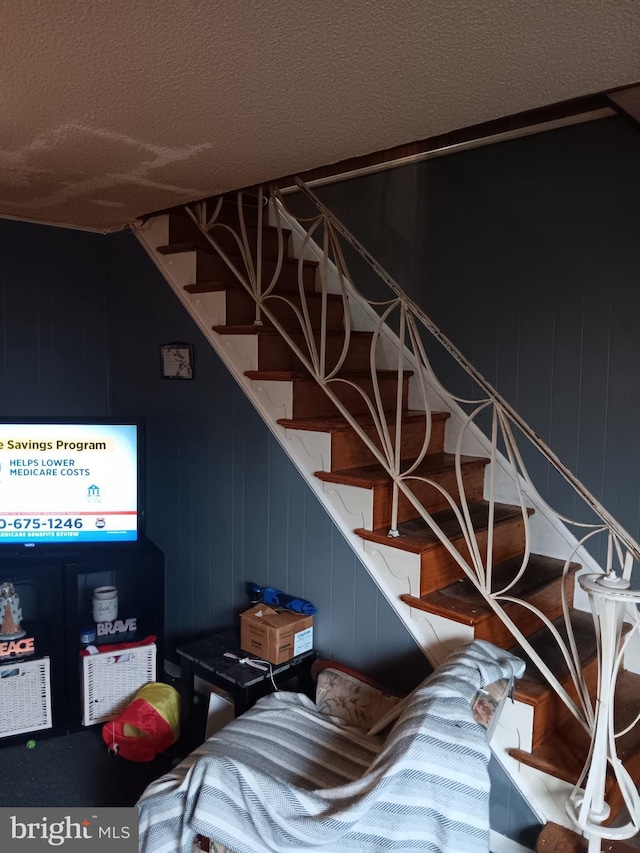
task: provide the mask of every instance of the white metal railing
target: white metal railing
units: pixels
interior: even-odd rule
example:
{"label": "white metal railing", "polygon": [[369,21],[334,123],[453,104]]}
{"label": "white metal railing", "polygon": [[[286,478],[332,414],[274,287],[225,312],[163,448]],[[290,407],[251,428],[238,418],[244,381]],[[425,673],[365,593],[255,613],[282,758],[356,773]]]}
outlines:
{"label": "white metal railing", "polygon": [[[256,304],[255,323],[274,326],[391,478],[393,489],[388,536],[399,536],[399,496],[404,495],[487,602],[591,737],[592,748],[567,810],[578,827],[590,840],[590,853],[600,848],[600,838],[628,838],[640,829],[640,805],[637,792],[616,753],[612,698],[623,653],[620,649],[623,617],[633,625],[622,647],[638,629],[637,603],[640,594],[629,590],[633,567],[640,558],[640,547],[509,405],[336,218],[301,180],[295,180],[312,213],[308,216],[294,216],[276,186],[260,187],[250,194],[239,192],[235,204],[222,198],[185,206],[186,213]],[[534,498],[573,532],[577,543],[566,559],[562,577],[562,606],[567,640],[542,610],[512,594],[527,569],[531,552],[529,501]],[[580,581],[591,601],[598,643],[599,683],[597,701],[593,702],[582,674],[579,651],[572,626],[569,589],[571,564],[579,549],[600,537],[606,537],[605,571]],[[495,589],[494,564],[497,458],[505,457],[511,466],[525,532],[525,545],[519,569],[506,585]],[[456,497],[434,480],[419,473],[431,440],[432,412],[429,400],[429,388],[467,415],[455,450]],[[471,429],[482,419],[491,447],[486,488],[488,522],[486,546],[480,544],[465,492],[461,451]],[[538,492],[523,462],[523,440],[569,484],[585,509],[581,521],[553,510]],[[506,609],[507,604],[526,608],[551,633],[565,660],[576,697],[575,701],[530,643]],[[368,382],[350,375],[344,366],[353,340],[352,308],[365,302],[378,316],[371,335]],[[408,370],[413,371],[425,425],[421,449],[408,460],[402,455],[405,402],[404,383]],[[428,352],[436,343],[458,367],[462,367],[477,391],[464,397],[451,393],[435,375]],[[465,545],[457,548],[417,496],[421,483],[436,489],[453,511]],[[389,293],[384,299],[368,299],[351,279],[344,253],[345,242],[365,260]],[[305,234],[297,265],[297,288],[288,291],[277,287],[288,255],[282,219],[302,223]],[[615,775],[630,816],[625,826],[614,829],[601,825],[607,816],[604,790],[607,768]],[[387,352],[387,376],[395,377],[395,404],[392,408],[382,391],[379,367],[380,354],[390,337],[382,331],[391,323],[397,345],[391,368]],[[313,244],[321,247],[317,289],[312,295],[304,288],[304,250]],[[339,297],[343,315],[339,345],[330,350],[329,303]],[[268,275],[263,243],[270,214],[275,225],[275,246],[269,253],[271,270]],[[363,424],[362,410],[376,431],[373,439]],[[282,304],[286,304],[290,317],[283,321]],[[354,414],[353,396],[360,404]]]}

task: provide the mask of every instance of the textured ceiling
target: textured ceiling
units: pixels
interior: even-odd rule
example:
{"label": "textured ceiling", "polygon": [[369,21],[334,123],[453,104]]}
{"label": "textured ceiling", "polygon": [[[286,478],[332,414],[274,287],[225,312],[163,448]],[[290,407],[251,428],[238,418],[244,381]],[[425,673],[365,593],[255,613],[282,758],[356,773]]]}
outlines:
{"label": "textured ceiling", "polygon": [[107,230],[158,209],[557,102],[640,81],[640,3],[636,0],[457,0],[313,0],[31,0],[0,0],[0,215]]}

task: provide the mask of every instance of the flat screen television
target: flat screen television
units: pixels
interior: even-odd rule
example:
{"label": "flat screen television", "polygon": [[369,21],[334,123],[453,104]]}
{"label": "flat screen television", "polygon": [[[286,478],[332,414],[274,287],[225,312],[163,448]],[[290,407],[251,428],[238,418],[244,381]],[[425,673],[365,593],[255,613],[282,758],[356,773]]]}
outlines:
{"label": "flat screen television", "polygon": [[141,538],[143,517],[142,472],[143,422],[139,420],[115,419],[25,419],[0,417],[0,546],[26,547],[134,542]]}

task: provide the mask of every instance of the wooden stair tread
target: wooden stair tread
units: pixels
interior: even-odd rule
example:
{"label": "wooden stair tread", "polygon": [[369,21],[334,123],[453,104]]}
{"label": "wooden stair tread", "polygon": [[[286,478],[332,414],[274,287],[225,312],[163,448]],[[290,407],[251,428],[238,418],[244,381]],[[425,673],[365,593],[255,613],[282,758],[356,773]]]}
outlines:
{"label": "wooden stair tread", "polygon": [[[543,828],[536,841],[535,853],[588,853],[588,840],[571,829],[549,821]],[[605,839],[602,844],[602,850],[606,853],[637,853],[638,846],[622,840],[611,840]]]}
{"label": "wooden stair tread", "polygon": [[[304,370],[249,370],[244,373],[248,378],[265,381],[280,381],[311,380],[315,381],[311,374]],[[354,379],[371,378],[370,370],[351,369],[338,372],[336,378],[343,379]],[[397,378],[397,370],[378,370],[377,375],[378,379],[392,379]],[[404,371],[403,376],[405,379],[413,375],[413,371]]]}
{"label": "wooden stair tread", "polygon": [[[262,324],[263,325],[253,323],[249,324],[223,325],[212,326],[212,330],[220,334],[237,335],[253,335],[281,337],[280,333],[275,327]],[[344,339],[345,333],[344,329],[328,329],[326,332],[327,337],[339,336]],[[359,337],[371,339],[373,333],[367,332],[355,332],[351,331],[350,338]],[[300,327],[286,329],[290,333],[302,335]]]}
{"label": "wooden stair tread", "polygon": [[[522,701],[534,704],[547,695],[552,689],[545,678],[520,646],[516,645],[508,650],[526,662],[526,670],[522,678],[516,683],[515,696]],[[593,618],[590,612],[571,609],[570,616],[582,669],[586,669],[587,665],[597,658],[597,644]],[[527,638],[534,649],[562,684],[567,682],[570,675],[568,666],[557,643],[547,629],[542,629]],[[552,622],[566,645],[568,636],[564,618],[560,618]],[[628,632],[631,626],[627,622],[623,626],[623,634]]]}
{"label": "wooden stair tread", "polygon": [[[235,199],[229,199],[225,198],[216,218],[215,223],[239,227],[239,221],[237,204]],[[253,204],[245,198],[243,200],[243,210],[251,216],[245,216],[245,223],[246,227],[256,231],[258,222],[252,218],[257,212],[257,204]],[[159,212],[181,217],[185,221],[195,228],[195,224],[182,208],[177,208],[173,207]],[[262,224],[263,230],[271,232],[278,232],[278,226],[270,224],[265,217]],[[285,236],[291,234],[291,229],[282,225],[280,229]],[[217,203],[217,198],[213,204],[213,208],[207,211],[208,215],[212,215],[213,211]]]}
{"label": "wooden stair tread", "polygon": [[209,281],[205,282],[199,282],[187,285],[184,286],[184,290],[190,293],[196,293],[219,292],[225,290],[231,286],[235,287],[240,285],[226,283],[222,281]]}
{"label": "wooden stair tread", "polygon": [[[215,251],[215,248],[209,243],[204,234],[197,232],[197,239],[181,240],[176,240],[157,247],[156,251],[164,255],[169,255],[189,251],[194,251],[201,247]],[[263,225],[264,230],[276,235],[278,230],[276,226],[267,225]],[[290,229],[282,228],[283,240],[283,246],[292,232]],[[238,222],[226,219],[221,224],[238,226]],[[247,227],[253,230],[257,230],[257,226],[247,221]],[[238,253],[240,249],[231,247],[230,251]],[[194,230],[198,229],[195,223],[191,223]],[[315,260],[309,263],[319,264]]]}
{"label": "wooden stair tread", "polygon": [[[233,229],[238,229],[240,225],[238,218],[232,214],[221,211],[213,225],[219,224],[229,226]],[[262,227],[264,233],[277,234],[278,230],[277,226],[263,222]],[[250,218],[245,218],[245,227],[253,231],[257,231],[257,222],[252,221]],[[287,241],[291,234],[291,228],[283,227],[280,229],[283,236],[283,245]]]}
{"label": "wooden stair tread", "polygon": [[159,246],[155,249],[159,254],[166,255],[177,254],[191,251],[195,251],[197,247],[195,243],[191,241],[185,241],[183,242],[175,243]]}
{"label": "wooden stair tread", "polygon": [[[590,739],[588,734],[577,720],[573,720],[551,735],[530,753],[516,749],[510,750],[510,754],[517,760],[548,774],[555,776],[571,784],[577,783],[589,750]],[[615,704],[616,710],[616,730],[621,730],[634,719],[640,705],[640,675],[626,671],[621,671],[618,679]],[[640,726],[636,726],[616,740],[618,756],[636,783],[640,780]],[[612,772],[608,772],[606,792],[614,817],[621,805],[621,794],[615,792],[617,788]]]}
{"label": "wooden stair tread", "polygon": [[[249,296],[252,296],[240,281],[233,280],[231,281],[214,281],[196,282],[184,285],[183,289],[190,293],[197,293],[220,292],[229,290],[245,293]],[[283,290],[275,289],[270,295],[282,299],[288,299],[298,303],[300,299],[299,289]],[[304,290],[305,301],[319,301],[323,298],[320,291]],[[335,294],[327,294],[327,302],[338,304],[343,302],[342,296]],[[338,331],[344,336],[346,332],[342,329],[332,331]],[[371,338],[373,333],[361,333],[360,335],[368,334]],[[349,332],[352,336],[358,334],[354,332]]]}
{"label": "wooden stair tread", "polygon": [[[421,517],[402,522],[398,526],[400,535],[396,537],[388,537],[388,528],[381,528],[371,531],[361,528],[354,531],[364,539],[419,554],[440,546],[440,540]],[[444,510],[431,516],[451,541],[462,537],[458,520],[452,510]],[[468,504],[472,527],[477,531],[488,526],[489,504],[486,500]],[[515,519],[522,515],[521,507],[503,504],[495,504],[495,524],[498,525]]]}
{"label": "wooden stair tread", "polygon": [[[548,694],[552,689],[545,678],[519,644],[508,650],[526,662],[525,674],[516,683],[514,695],[521,700],[531,704]],[[545,662],[561,683],[565,682],[569,677],[569,670],[565,659],[557,643],[548,629],[543,628],[526,638],[533,648]],[[571,612],[571,622],[583,666],[597,656],[597,648],[593,619],[590,613],[574,609]],[[564,618],[554,620],[553,624],[565,643],[567,640],[567,632]]]}
{"label": "wooden stair tread", "polygon": [[[218,212],[215,222],[227,224],[239,224],[239,219],[237,201],[235,198],[229,198],[225,197],[223,203]],[[257,198],[255,203],[248,198],[245,193],[242,202],[242,207],[245,215],[244,219],[247,227],[257,228],[257,221],[251,217],[257,216],[258,208]],[[266,215],[263,219],[263,228],[271,230],[277,230],[277,226],[269,223]],[[217,199],[212,199],[213,203],[208,212],[211,216],[217,205]],[[291,229],[282,227],[283,231]]]}
{"label": "wooden stair tread", "polygon": [[[315,476],[324,481],[356,486],[364,488],[372,488],[378,485],[391,484],[391,478],[385,468],[380,464],[375,463],[370,465],[329,472],[319,471],[315,472]],[[427,477],[455,470],[456,454],[442,453],[428,454],[412,474],[417,477]],[[460,456],[462,466],[476,466],[488,464],[490,460],[486,458],[470,456]],[[411,464],[411,460],[406,460],[406,468]],[[412,481],[407,481],[410,488]]]}
{"label": "wooden stair tread", "polygon": [[[223,282],[214,281],[210,282],[197,282],[183,286],[183,289],[188,292],[193,293],[220,292],[229,290],[247,294],[247,296],[252,297],[245,287],[238,281]],[[274,290],[271,295],[276,296],[281,300],[290,300],[296,305],[300,304],[300,295],[298,290]],[[321,292],[308,290],[304,292],[305,301],[313,302],[322,300],[323,296]],[[341,295],[336,294],[327,294],[327,303],[342,304],[343,300]],[[339,332],[344,338],[345,332],[343,328],[338,330],[332,330]],[[269,297],[264,301],[268,304]]]}
{"label": "wooden stair tread", "polygon": [[[351,424],[341,415],[312,418],[285,418],[277,420],[279,425],[292,429],[330,433],[352,429]],[[403,424],[425,422],[426,413],[422,410],[404,410],[402,417]],[[364,430],[376,426],[374,419],[369,414],[359,414],[354,416],[358,423]],[[441,420],[450,418],[450,412],[431,412],[432,420]],[[391,425],[395,424],[396,413],[387,413],[387,423]]]}
{"label": "wooden stair tread", "polygon": [[[415,607],[437,613],[474,627],[482,621],[493,617],[494,611],[486,602],[485,598],[468,578],[463,578],[444,588],[427,594],[417,599],[410,596],[403,596],[403,600]],[[520,599],[527,599],[559,579],[562,572],[564,561],[531,553],[527,567],[521,578],[507,594]],[[493,590],[500,590],[519,572],[523,557],[515,557],[493,566]],[[571,575],[580,568],[579,564],[572,564]]]}
{"label": "wooden stair tread", "polygon": [[[202,250],[210,252],[218,257],[221,257],[213,246],[207,244],[203,245],[190,241],[185,241],[156,247],[156,251],[160,254],[165,255],[179,254],[194,251]],[[238,248],[223,247],[225,254],[233,259],[236,258],[240,259],[243,264],[242,255]],[[282,258],[282,265],[294,266],[297,268],[300,262],[298,258],[286,256]],[[266,251],[262,251],[262,258],[278,262],[279,258],[277,253]],[[301,262],[305,268],[316,268],[320,265],[318,261],[305,259]]]}
{"label": "wooden stair tread", "polygon": [[[195,282],[184,286],[183,289],[190,293],[200,293],[219,292],[229,290],[234,290],[248,293],[247,289],[237,280],[229,281],[215,281]],[[299,291],[294,289],[286,290],[276,290],[271,293],[283,298],[290,298],[293,296],[299,296]],[[322,295],[319,291],[305,290],[305,298],[312,298],[316,299]],[[329,301],[342,301],[342,297],[335,294],[328,294]],[[370,338],[374,333],[359,333],[362,334],[369,334]],[[344,330],[340,330],[344,337]],[[350,332],[351,335],[355,335],[355,332]]]}

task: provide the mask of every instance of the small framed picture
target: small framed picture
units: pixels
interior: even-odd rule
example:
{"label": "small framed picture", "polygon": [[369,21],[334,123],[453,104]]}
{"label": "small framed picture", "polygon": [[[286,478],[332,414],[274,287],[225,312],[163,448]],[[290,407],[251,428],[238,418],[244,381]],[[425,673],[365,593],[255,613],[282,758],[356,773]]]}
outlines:
{"label": "small framed picture", "polygon": [[161,372],[162,378],[169,379],[193,379],[193,344],[182,342],[172,342],[160,346],[161,360]]}

